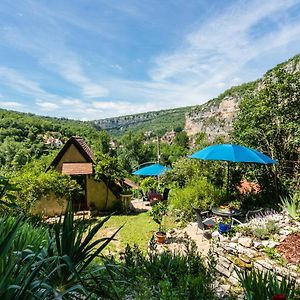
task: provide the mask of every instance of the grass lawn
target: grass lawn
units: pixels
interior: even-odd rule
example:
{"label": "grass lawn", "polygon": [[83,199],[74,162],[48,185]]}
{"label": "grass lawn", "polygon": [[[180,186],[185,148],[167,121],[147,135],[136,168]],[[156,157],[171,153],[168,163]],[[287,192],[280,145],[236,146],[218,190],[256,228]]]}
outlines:
{"label": "grass lawn", "polygon": [[[98,234],[98,237],[105,235],[106,236],[110,236],[119,228],[124,224],[124,227],[120,231],[117,236],[116,241],[112,242],[108,248],[112,252],[120,251],[125,248],[127,244],[133,245],[134,244],[138,244],[140,248],[145,251],[147,248],[148,243],[154,233],[158,230],[158,226],[152,219],[149,212],[138,213],[140,214],[130,215],[122,215],[112,216],[104,225]],[[179,227],[176,223],[174,218],[170,216],[165,216],[163,223],[167,230],[169,229]]]}

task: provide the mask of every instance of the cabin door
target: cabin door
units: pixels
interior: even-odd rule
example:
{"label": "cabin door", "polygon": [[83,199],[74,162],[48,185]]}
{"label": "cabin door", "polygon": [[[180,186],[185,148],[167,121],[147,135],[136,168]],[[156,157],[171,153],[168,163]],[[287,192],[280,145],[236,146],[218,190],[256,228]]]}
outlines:
{"label": "cabin door", "polygon": [[86,175],[73,175],[72,178],[73,179],[77,181],[81,188],[81,192],[73,199],[73,206],[75,211],[80,211],[89,209],[88,208],[87,204],[86,189]]}

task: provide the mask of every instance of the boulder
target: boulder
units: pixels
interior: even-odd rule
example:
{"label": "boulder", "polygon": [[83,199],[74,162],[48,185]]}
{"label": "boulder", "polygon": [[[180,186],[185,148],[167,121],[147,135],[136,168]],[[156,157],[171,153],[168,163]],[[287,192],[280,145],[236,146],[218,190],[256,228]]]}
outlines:
{"label": "boulder", "polygon": [[253,239],[249,237],[241,237],[238,239],[238,243],[243,246],[249,248],[251,247],[253,243]]}

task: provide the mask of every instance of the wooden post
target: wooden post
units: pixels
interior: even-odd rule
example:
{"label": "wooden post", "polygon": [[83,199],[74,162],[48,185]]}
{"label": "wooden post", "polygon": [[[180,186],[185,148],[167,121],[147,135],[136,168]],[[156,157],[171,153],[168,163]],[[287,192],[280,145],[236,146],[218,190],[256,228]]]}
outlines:
{"label": "wooden post", "polygon": [[159,165],[160,161],[160,138],[161,137],[157,136],[157,162]]}

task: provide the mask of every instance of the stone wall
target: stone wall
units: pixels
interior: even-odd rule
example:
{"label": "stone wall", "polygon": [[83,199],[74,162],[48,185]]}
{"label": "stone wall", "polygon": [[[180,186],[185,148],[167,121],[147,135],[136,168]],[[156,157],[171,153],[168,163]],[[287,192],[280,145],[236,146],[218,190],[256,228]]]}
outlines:
{"label": "stone wall", "polygon": [[[216,268],[218,272],[230,285],[234,285],[238,284],[238,277],[235,270],[239,270],[247,268],[250,269],[252,268],[263,271],[272,271],[276,273],[279,280],[281,280],[283,276],[288,276],[296,281],[297,284],[300,285],[300,274],[298,271],[297,265],[292,263],[280,264],[275,260],[269,258],[265,253],[264,249],[269,248],[273,249],[290,234],[296,232],[300,231],[300,222],[293,222],[284,214],[277,214],[279,215],[265,217],[265,219],[261,218],[258,223],[266,222],[271,219],[275,220],[280,229],[279,233],[273,236],[268,240],[259,241],[251,237],[242,236],[242,235],[239,231],[232,237],[225,237],[216,232],[213,234],[212,251],[217,263]],[[251,222],[255,223],[256,219]]]}

